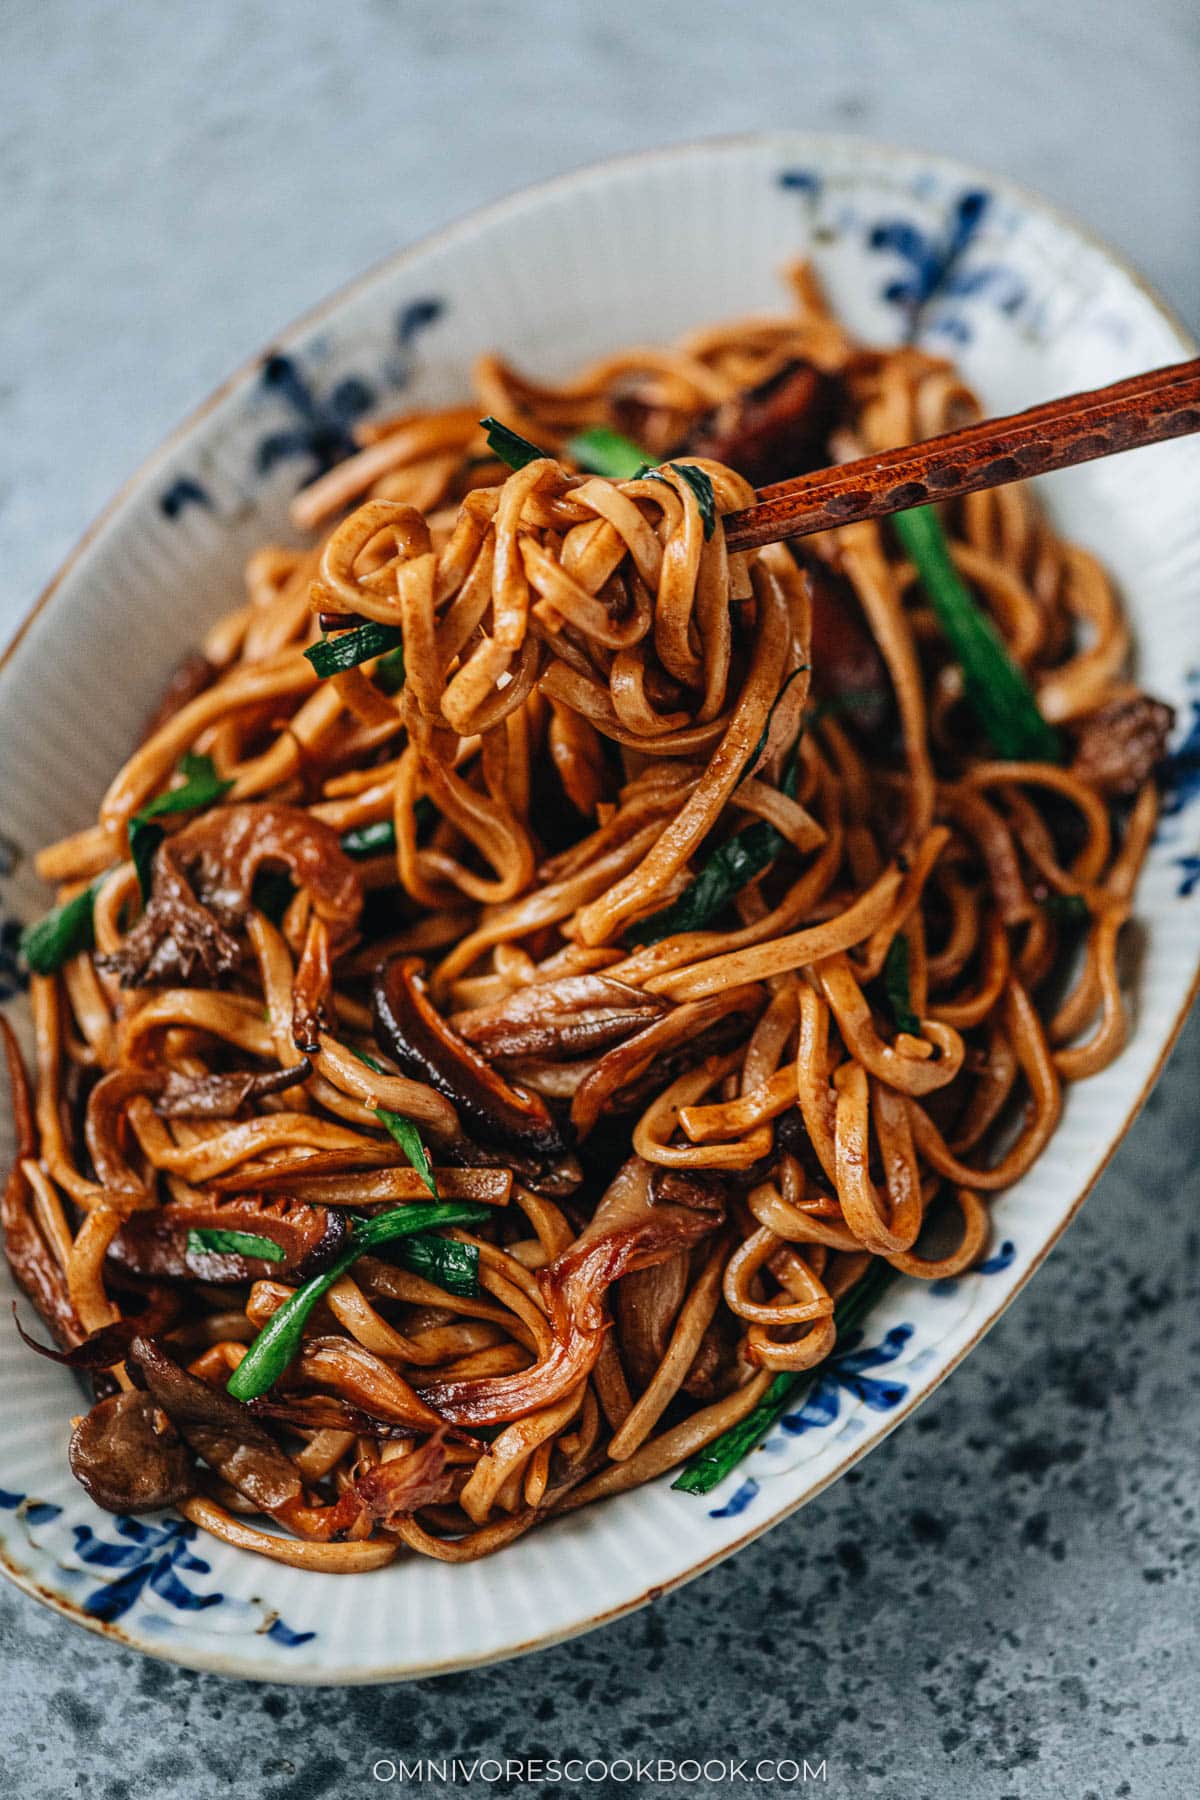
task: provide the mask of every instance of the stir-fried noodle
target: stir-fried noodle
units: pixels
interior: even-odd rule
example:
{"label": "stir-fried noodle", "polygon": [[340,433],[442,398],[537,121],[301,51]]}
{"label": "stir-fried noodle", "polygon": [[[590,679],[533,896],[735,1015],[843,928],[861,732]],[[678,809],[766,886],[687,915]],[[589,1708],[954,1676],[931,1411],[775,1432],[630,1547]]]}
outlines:
{"label": "stir-fried noodle", "polygon": [[[799,270],[794,314],[701,330],[671,349],[630,348],[550,388],[489,357],[475,370],[477,405],[390,418],[362,429],[360,450],[299,494],[292,511],[314,548],[263,547],[247,565],[245,594],[188,662],[88,828],[40,853],[62,908],[30,937],[36,1078],[11,1053],[19,1144],[3,1211],[9,1260],[64,1356],[92,1372],[99,1399],[72,1439],[72,1467],[100,1503],[124,1510],[172,1502],[216,1537],[309,1569],[363,1570],[409,1548],[453,1562],[488,1554],[545,1518],[672,1470],[754,1412],[779,1376],[815,1368],[835,1346],[835,1307],[878,1265],[927,1279],[963,1272],[986,1252],[989,1197],[1031,1168],[1056,1127],[1064,1085],[1105,1067],[1126,1031],[1116,949],[1157,814],[1152,771],[1170,715],[1126,681],[1127,631],[1103,571],[1015,487],[980,493],[944,510],[949,554],[1003,657],[1036,695],[1048,755],[991,739],[903,534],[871,522],[755,553],[729,553],[720,522],[763,482],[939,432],[978,415],[951,365],[914,348],[875,352],[852,343]],[[579,437],[600,427],[637,442],[649,466],[628,479],[579,472]],[[487,448],[481,412],[547,452],[509,471]]]}

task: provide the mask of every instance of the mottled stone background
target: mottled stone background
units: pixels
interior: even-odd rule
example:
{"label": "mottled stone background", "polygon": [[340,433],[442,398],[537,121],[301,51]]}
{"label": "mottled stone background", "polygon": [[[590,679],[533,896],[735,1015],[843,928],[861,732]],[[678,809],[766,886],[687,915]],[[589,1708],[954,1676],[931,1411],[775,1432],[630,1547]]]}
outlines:
{"label": "mottled stone background", "polygon": [[[0,636],[5,636],[91,515],[176,419],[288,318],[394,247],[513,186],[619,149],[759,125],[845,128],[962,154],[1047,191],[1129,252],[1195,327],[1200,325],[1200,154],[1197,143],[1200,24],[1193,0],[1098,0],[1062,7],[1021,0],[898,0],[850,5],[514,0],[498,5],[279,0],[0,0]],[[503,1668],[388,1689],[293,1692],[177,1672],[91,1640],[11,1590],[0,1591],[0,1792],[20,1799],[299,1800],[380,1792],[369,1767],[382,1754],[796,1755],[827,1759],[828,1790],[845,1796],[1189,1800],[1200,1788],[1200,1525],[1198,1162],[1200,1030],[1193,1020],[1155,1097],[1082,1217],[1032,1286],[963,1369],[859,1470],[773,1534],[684,1592],[603,1633]]]}

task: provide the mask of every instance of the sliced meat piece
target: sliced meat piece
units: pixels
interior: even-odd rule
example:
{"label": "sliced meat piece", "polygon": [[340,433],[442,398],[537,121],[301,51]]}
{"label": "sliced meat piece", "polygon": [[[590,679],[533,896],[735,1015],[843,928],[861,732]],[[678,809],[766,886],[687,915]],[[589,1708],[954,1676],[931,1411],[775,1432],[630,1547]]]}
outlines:
{"label": "sliced meat piece", "polygon": [[1090,785],[1112,796],[1129,797],[1138,791],[1166,755],[1167,740],[1176,718],[1172,707],[1141,693],[1128,698],[1113,700],[1079,723],[1072,771]]}
{"label": "sliced meat piece", "polygon": [[497,1058],[547,1057],[559,1061],[592,1054],[616,1043],[657,1019],[667,1007],[663,1000],[602,974],[588,974],[520,988],[500,1001],[454,1015],[453,1026],[483,1054]]}
{"label": "sliced meat piece", "polygon": [[304,1499],[301,1478],[292,1461],[242,1403],[179,1367],[152,1339],[138,1337],[130,1346],[128,1361],[140,1371],[150,1395],[197,1454],[237,1490],[268,1512]]}
{"label": "sliced meat piece", "polygon": [[893,710],[892,689],[886,666],[867,624],[860,603],[851,583],[799,542],[789,548],[808,578],[812,620],[811,654],[813,695],[818,706],[827,710],[854,733],[872,737],[888,728]]}
{"label": "sliced meat piece", "polygon": [[840,378],[799,359],[786,363],[766,381],[716,408],[690,430],[682,451],[723,462],[759,488],[823,466],[829,459],[828,436],[844,411],[845,393]]}
{"label": "sliced meat piece", "polygon": [[149,1393],[130,1389],[100,1400],[76,1426],[69,1441],[68,1458],[72,1473],[96,1503],[110,1512],[136,1514],[175,1504],[194,1490],[193,1457],[169,1419]]}

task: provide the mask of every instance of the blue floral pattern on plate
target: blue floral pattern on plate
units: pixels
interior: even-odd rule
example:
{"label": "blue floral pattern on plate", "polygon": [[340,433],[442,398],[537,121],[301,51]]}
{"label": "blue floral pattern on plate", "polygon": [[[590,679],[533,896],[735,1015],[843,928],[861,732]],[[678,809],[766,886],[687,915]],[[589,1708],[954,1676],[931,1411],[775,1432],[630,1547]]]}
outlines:
{"label": "blue floral pattern on plate", "polygon": [[[1179,739],[1169,752],[1159,771],[1162,802],[1157,836],[1162,841],[1171,841],[1179,835],[1179,820],[1200,794],[1200,670],[1191,669],[1187,676],[1189,714]],[[1189,899],[1200,885],[1200,851],[1187,851],[1171,859],[1180,872],[1176,891],[1180,898]]]}
{"label": "blue floral pattern on plate", "polygon": [[[377,377],[369,379],[355,372],[340,376],[326,392],[319,384],[315,370],[290,353],[274,352],[265,357],[259,368],[258,396],[285,418],[260,435],[255,446],[253,475],[260,482],[282,463],[297,459],[302,462],[301,486],[359,449],[352,428],[384,397],[399,393],[412,380],[418,339],[447,313],[445,299],[424,295],[403,305],[395,315],[393,344],[386,353]],[[192,472],[177,475],[158,497],[159,510],[173,521],[195,506],[218,511],[211,489]]]}
{"label": "blue floral pattern on plate", "polygon": [[[1009,316],[1029,304],[1028,287],[1017,271],[999,260],[970,259],[993,208],[993,196],[983,188],[967,188],[948,199],[939,225],[922,225],[912,213],[897,211],[875,219],[862,218],[843,206],[834,216],[832,232],[817,216],[816,238],[858,230],[870,251],[898,260],[899,269],[885,277],[880,296],[901,313],[903,341],[914,342],[923,335],[940,335],[958,346],[971,342],[971,309],[965,302],[988,305]],[[776,178],[781,189],[801,195],[814,214],[830,196],[818,173],[798,166],[783,170]],[[914,188],[913,202],[925,197]]]}
{"label": "blue floral pattern on plate", "polygon": [[[198,1528],[190,1521],[170,1513],[146,1518],[117,1515],[111,1518],[115,1539],[103,1535],[87,1524],[70,1524],[71,1550],[64,1545],[58,1560],[65,1576],[73,1573],[72,1562],[82,1563],[94,1583],[79,1601],[82,1612],[104,1624],[124,1618],[138,1604],[153,1595],[176,1613],[194,1614],[223,1606],[231,1617],[248,1606],[218,1591],[199,1592],[182,1577],[211,1574],[211,1564],[192,1550]],[[61,1506],[0,1488],[0,1509],[18,1514],[27,1528],[66,1527]],[[285,1647],[298,1648],[317,1636],[313,1630],[293,1630],[273,1610],[253,1628]],[[170,1626],[171,1613],[160,1613],[154,1624]],[[261,1609],[250,1605],[251,1615]]]}
{"label": "blue floral pattern on plate", "polygon": [[[901,1322],[888,1330],[880,1344],[863,1349],[864,1333],[860,1328],[848,1333],[842,1345],[819,1369],[799,1408],[780,1417],[776,1431],[760,1446],[767,1453],[790,1438],[832,1425],[840,1416],[843,1394],[877,1412],[891,1411],[905,1398],[909,1387],[897,1379],[881,1379],[867,1372],[893,1363],[904,1351],[915,1333],[913,1325]],[[748,1476],[723,1505],[709,1510],[709,1517],[721,1519],[737,1516],[749,1506],[760,1489],[756,1478]]]}

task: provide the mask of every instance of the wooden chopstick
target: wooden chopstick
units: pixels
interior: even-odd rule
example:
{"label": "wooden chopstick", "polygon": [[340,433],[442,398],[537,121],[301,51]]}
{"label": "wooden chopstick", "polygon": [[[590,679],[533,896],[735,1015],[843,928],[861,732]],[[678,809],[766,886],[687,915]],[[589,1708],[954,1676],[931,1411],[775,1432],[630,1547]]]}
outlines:
{"label": "wooden chopstick", "polygon": [[742,550],[888,514],[1079,464],[1093,459],[1200,431],[1200,362],[1199,358],[1131,377],[1104,388],[1051,401],[1012,416],[984,421],[961,430],[762,488],[754,505],[724,517],[725,539],[730,550]]}

